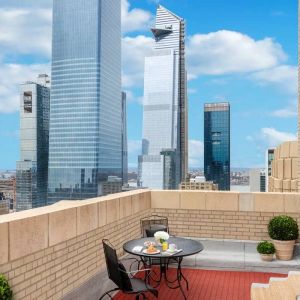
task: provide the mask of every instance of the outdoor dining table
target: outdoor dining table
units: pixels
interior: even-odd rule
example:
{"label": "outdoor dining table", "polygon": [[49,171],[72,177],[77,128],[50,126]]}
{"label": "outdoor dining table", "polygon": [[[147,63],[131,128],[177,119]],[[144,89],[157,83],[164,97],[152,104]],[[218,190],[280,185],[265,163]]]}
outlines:
{"label": "outdoor dining table", "polygon": [[[198,241],[186,238],[175,237],[171,237],[168,241],[169,245],[171,244],[175,244],[177,249],[181,251],[171,254],[162,251],[162,247],[157,245],[155,246],[160,252],[156,254],[149,254],[142,251],[147,248],[143,244],[147,241],[155,242],[155,238],[141,238],[128,241],[123,246],[124,251],[135,256],[139,256],[141,260],[145,267],[150,266],[153,260],[160,262],[154,264],[159,266],[160,275],[158,280],[151,278],[156,284],[155,288],[161,283],[163,276],[168,287],[172,289],[180,289],[183,295],[184,299],[187,299],[181,283],[183,279],[185,281],[187,290],[189,286],[187,278],[184,275],[182,271],[181,265],[184,257],[194,255],[200,252],[204,249],[203,245]],[[172,263],[177,264],[177,268],[176,277],[174,280],[170,280],[167,273],[170,259]],[[143,249],[139,252],[133,251],[133,249],[138,246],[143,246]],[[145,277],[145,281],[149,277],[149,273]]]}

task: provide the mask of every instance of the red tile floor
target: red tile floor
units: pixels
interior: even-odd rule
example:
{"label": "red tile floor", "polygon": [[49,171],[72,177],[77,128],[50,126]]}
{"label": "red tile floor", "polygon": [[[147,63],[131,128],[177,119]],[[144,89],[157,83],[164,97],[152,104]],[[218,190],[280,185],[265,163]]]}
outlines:
{"label": "red tile floor", "polygon": [[[185,284],[183,281],[184,290],[188,299],[193,300],[250,300],[250,291],[251,283],[255,282],[258,283],[268,283],[270,277],[285,277],[288,275],[281,274],[250,272],[224,271],[201,270],[197,269],[183,269],[183,272],[189,283],[189,291],[186,291]],[[165,300],[182,300],[183,298],[179,289],[172,290],[168,288],[164,282],[161,283],[158,289],[159,293],[158,299]],[[130,300],[135,299],[135,296],[118,293],[114,298],[114,300]],[[169,269],[168,272],[169,278],[175,278],[175,269]],[[148,293],[147,294],[148,299],[157,299]]]}

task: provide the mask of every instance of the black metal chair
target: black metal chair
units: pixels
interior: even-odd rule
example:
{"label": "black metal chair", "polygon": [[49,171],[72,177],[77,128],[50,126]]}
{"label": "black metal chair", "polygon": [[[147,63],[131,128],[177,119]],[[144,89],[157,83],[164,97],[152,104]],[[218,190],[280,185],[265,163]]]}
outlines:
{"label": "black metal chair", "polygon": [[136,295],[136,300],[138,300],[142,295],[143,299],[147,299],[145,293],[149,292],[153,294],[158,299],[158,291],[152,287],[143,280],[138,278],[132,277],[139,272],[146,272],[147,276],[151,275],[149,269],[143,269],[135,271],[127,272],[124,266],[118,259],[116,251],[107,239],[102,240],[107,269],[109,279],[113,281],[117,286],[117,287],[106,292],[99,298],[99,300],[103,299],[106,295],[113,299],[109,293],[119,290],[126,294],[131,294]]}
{"label": "black metal chair", "polygon": [[141,229],[141,233],[143,237],[153,237],[156,231],[165,231],[169,233],[169,231],[168,218],[166,217],[155,215],[151,215],[153,216],[146,217],[141,219],[140,221]]}

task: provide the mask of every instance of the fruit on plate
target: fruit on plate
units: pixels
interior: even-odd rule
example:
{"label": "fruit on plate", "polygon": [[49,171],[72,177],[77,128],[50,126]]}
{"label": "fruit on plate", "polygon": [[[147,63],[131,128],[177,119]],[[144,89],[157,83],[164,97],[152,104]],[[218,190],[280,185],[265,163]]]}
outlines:
{"label": "fruit on plate", "polygon": [[158,250],[153,246],[155,245],[150,245],[147,250],[148,253],[154,253]]}

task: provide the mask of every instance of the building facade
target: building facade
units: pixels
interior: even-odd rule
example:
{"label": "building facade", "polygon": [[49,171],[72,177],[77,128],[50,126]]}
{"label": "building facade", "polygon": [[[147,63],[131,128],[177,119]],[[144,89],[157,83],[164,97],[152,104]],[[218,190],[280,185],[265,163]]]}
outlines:
{"label": "building facade", "polygon": [[127,184],[128,182],[128,151],[127,132],[127,108],[126,93],[124,92],[122,92],[122,180],[123,184]]}
{"label": "building facade", "polygon": [[285,142],[278,146],[274,151],[274,158],[271,164],[271,176],[269,176],[268,185],[268,191],[271,192],[285,192],[283,193],[292,192],[298,192],[299,177],[298,170],[299,157],[298,152],[298,141],[288,141],[290,142]]}
{"label": "building facade", "polygon": [[251,169],[249,172],[249,180],[250,192],[265,192],[266,190],[266,174],[265,170],[259,169]]}
{"label": "building facade", "polygon": [[49,117],[50,95],[50,81],[47,75],[43,74],[38,77],[37,82],[27,82],[21,85],[20,102],[20,161],[17,162],[16,181],[16,210],[19,211],[29,209],[46,205],[47,201],[48,162],[49,136]]}
{"label": "building facade", "polygon": [[[188,167],[187,124],[187,107],[186,84],[185,55],[185,21],[159,4],[157,11],[155,28],[151,29],[155,39],[155,44],[153,54],[145,59],[143,122],[142,154],[139,158],[139,185],[145,187],[163,189],[177,187],[180,182],[185,179]],[[168,174],[174,174],[175,177],[171,180]],[[168,164],[172,170],[165,170]],[[170,157],[174,162],[169,162]],[[167,157],[164,157],[164,153],[167,153]]]}
{"label": "building facade", "polygon": [[50,113],[49,168],[48,203],[53,203],[62,199],[84,199],[101,195],[100,183],[107,181],[108,176],[122,176],[122,124],[121,75],[121,0],[78,0],[74,1],[66,0],[54,0],[53,7],[52,71],[52,81]]}
{"label": "building facade", "polygon": [[268,191],[268,182],[270,175],[271,177],[272,167],[272,162],[274,159],[274,153],[275,149],[274,148],[270,148],[266,150],[265,164],[266,172],[266,191]]}
{"label": "building facade", "polygon": [[204,173],[207,181],[213,181],[213,183],[218,184],[219,190],[230,190],[230,103],[208,103],[204,105]]}

